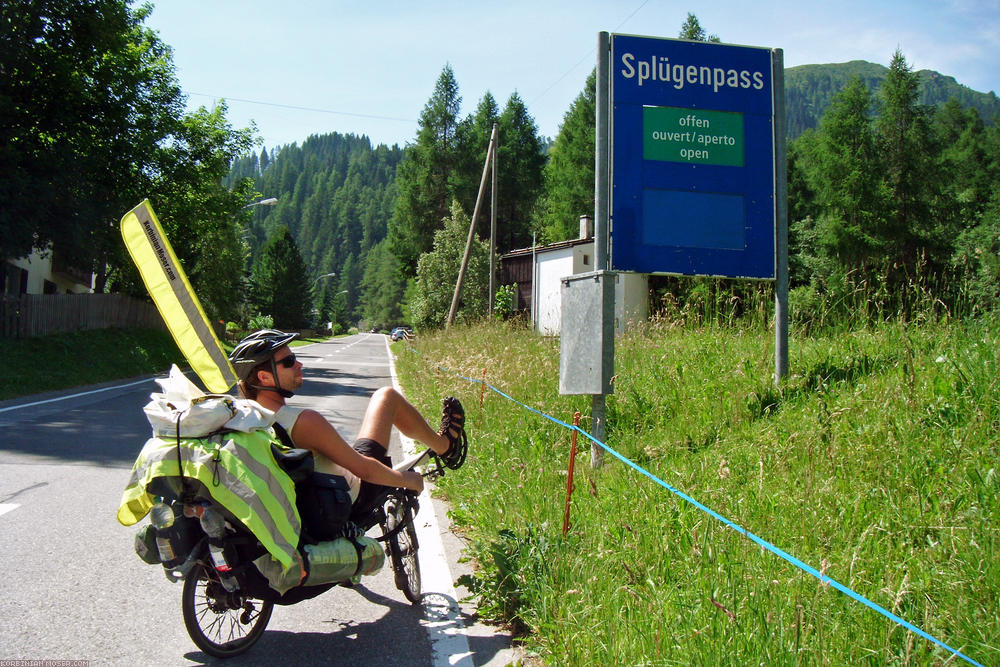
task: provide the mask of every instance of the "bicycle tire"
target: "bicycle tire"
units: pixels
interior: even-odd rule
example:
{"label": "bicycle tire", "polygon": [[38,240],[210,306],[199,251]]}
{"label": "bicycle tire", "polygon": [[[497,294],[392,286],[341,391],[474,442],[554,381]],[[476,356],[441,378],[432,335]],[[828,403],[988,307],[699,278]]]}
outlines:
{"label": "bicycle tire", "polygon": [[182,595],[182,609],[185,626],[192,640],[204,652],[212,657],[227,658],[242,654],[260,639],[270,619],[273,609],[273,602],[254,599],[239,592],[228,593],[207,566],[197,563],[185,579]]}
{"label": "bicycle tire", "polygon": [[422,601],[421,578],[418,556],[419,546],[415,529],[413,513],[407,504],[390,503],[386,509],[386,521],[383,531],[388,537],[387,542],[396,586],[412,604],[418,604]]}

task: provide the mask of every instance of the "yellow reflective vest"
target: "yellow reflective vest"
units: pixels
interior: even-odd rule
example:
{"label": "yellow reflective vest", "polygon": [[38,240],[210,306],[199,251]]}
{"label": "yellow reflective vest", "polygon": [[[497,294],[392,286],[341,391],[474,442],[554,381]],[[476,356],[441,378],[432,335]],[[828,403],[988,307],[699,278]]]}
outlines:
{"label": "yellow reflective vest", "polygon": [[296,559],[301,524],[295,501],[294,482],[279,468],[270,446],[277,443],[270,430],[256,430],[250,433],[228,432],[204,438],[151,438],[146,442],[135,463],[117,515],[118,522],[126,526],[134,525],[148,513],[156,498],[146,490],[155,478],[179,476],[179,459],[184,477],[197,479],[212,498],[246,526],[285,570],[291,568]]}

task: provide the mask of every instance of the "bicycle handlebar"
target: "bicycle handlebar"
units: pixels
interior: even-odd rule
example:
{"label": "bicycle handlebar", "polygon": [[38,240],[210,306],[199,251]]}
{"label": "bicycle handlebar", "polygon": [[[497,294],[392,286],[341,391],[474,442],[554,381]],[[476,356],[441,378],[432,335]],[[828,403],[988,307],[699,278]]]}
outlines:
{"label": "bicycle handlebar", "polygon": [[411,456],[411,457],[393,466],[393,469],[397,471],[406,471],[411,470],[429,460],[433,460],[435,464],[430,470],[425,470],[421,475],[425,477],[430,477],[439,476],[444,474],[444,469],[434,452],[428,448]]}

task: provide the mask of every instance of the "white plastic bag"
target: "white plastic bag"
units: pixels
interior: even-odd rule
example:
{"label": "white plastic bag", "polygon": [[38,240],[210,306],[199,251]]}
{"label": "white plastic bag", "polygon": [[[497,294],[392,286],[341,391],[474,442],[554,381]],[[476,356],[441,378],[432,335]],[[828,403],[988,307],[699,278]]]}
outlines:
{"label": "white plastic bag", "polygon": [[205,394],[185,376],[176,365],[172,365],[168,377],[156,380],[163,392],[150,394],[150,402],[143,408],[155,436],[203,437],[221,429],[249,432],[270,427],[274,421],[274,413],[252,401],[227,395]]}

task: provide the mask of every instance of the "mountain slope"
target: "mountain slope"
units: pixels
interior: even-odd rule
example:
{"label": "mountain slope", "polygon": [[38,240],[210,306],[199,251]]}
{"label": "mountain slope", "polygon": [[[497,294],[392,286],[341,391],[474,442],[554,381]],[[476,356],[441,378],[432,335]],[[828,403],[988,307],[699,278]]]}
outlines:
{"label": "mountain slope", "polygon": [[[794,139],[807,129],[816,128],[834,96],[856,76],[860,77],[870,90],[876,93],[889,70],[881,65],[864,61],[852,61],[844,63],[805,65],[785,69],[787,134],[789,139]],[[985,121],[992,122],[1000,115],[1000,100],[994,92],[982,93],[960,84],[952,77],[930,70],[919,70],[918,74],[920,81],[920,103],[932,106],[940,106],[954,96],[963,106],[975,108]]]}

